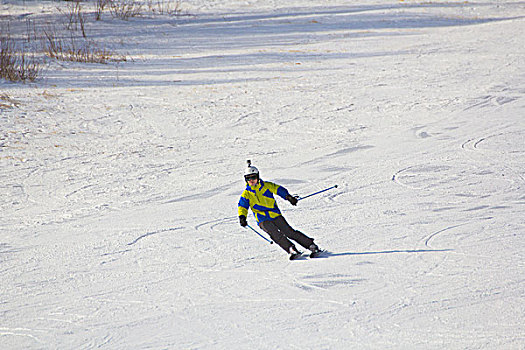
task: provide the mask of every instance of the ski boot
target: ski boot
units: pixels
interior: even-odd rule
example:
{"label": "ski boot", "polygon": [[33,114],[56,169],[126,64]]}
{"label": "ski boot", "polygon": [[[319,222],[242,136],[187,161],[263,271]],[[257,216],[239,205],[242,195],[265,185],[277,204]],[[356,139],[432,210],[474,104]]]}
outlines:
{"label": "ski boot", "polygon": [[310,258],[314,258],[318,256],[323,251],[314,243],[309,246],[309,250],[311,251]]}
{"label": "ski boot", "polygon": [[294,260],[298,258],[302,255],[302,253],[298,251],[295,247],[296,246],[291,246],[289,252],[290,254],[289,258],[290,260]]}

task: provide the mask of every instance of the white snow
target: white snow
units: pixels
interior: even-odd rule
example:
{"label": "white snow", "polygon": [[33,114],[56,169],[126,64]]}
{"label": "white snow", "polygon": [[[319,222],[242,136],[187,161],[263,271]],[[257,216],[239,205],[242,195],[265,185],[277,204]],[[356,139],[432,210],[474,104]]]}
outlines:
{"label": "white snow", "polygon": [[[50,61],[43,78],[29,85],[0,81],[0,348],[7,349],[525,349],[525,2],[512,0],[426,1],[361,0],[357,1],[185,0],[183,16],[149,15],[124,21],[105,16],[102,22],[87,21],[88,37],[131,59],[121,63],[89,64]],[[338,184],[338,188],[299,202],[297,208],[277,199],[288,221],[332,253],[328,257],[288,262],[285,252],[238,225],[237,201],[244,187],[242,175],[247,158],[260,169],[262,178],[273,181],[302,196]],[[59,2],[27,1],[1,1],[1,22],[12,18],[11,31],[23,33],[26,19],[60,21]]]}

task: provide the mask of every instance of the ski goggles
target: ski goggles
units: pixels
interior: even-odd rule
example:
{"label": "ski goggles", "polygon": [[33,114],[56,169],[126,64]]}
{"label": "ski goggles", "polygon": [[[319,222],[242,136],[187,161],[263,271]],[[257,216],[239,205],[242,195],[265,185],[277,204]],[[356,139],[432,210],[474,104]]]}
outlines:
{"label": "ski goggles", "polygon": [[245,175],[245,180],[247,181],[256,180],[258,179],[258,175],[256,174],[252,174],[248,175]]}

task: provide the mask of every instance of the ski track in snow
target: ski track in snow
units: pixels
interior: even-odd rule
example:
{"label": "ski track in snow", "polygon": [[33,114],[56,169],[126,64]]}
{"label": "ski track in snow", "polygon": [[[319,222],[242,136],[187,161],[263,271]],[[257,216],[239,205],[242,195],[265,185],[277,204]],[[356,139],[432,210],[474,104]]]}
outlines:
{"label": "ski track in snow", "polygon": [[139,241],[149,236],[155,235],[164,232],[168,232],[183,229],[180,227],[176,228],[173,228],[163,229],[155,231],[145,233],[141,235],[128,244],[130,246],[135,244]]}
{"label": "ski track in snow", "polygon": [[[123,21],[105,13],[101,22],[86,13],[87,36],[94,42],[128,58],[124,63],[86,64],[48,60],[43,79],[25,85],[0,80],[0,346],[7,349],[248,349],[364,349],[525,349],[524,262],[525,155],[524,4],[514,1],[423,2],[419,1],[322,1],[230,0],[222,1],[182,0],[183,16],[150,13]],[[301,197],[337,184],[338,188],[303,200],[295,207],[278,197],[278,204],[290,225],[313,238],[327,252],[319,257],[289,261],[286,252],[238,225],[237,202],[243,189],[242,172],[247,158],[259,168],[262,178],[284,186]],[[49,21],[62,30],[69,5],[25,0],[0,3],[0,28],[7,24],[20,45],[33,46],[24,31],[31,26],[40,31]],[[249,224],[258,229],[250,212]]]}

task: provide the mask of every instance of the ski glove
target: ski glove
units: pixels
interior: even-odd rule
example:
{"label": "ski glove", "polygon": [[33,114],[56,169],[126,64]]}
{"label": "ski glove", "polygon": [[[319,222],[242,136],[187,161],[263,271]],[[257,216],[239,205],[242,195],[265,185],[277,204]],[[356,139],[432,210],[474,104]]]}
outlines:
{"label": "ski glove", "polygon": [[248,225],[246,216],[242,215],[239,216],[240,224],[242,227],[246,227]]}
{"label": "ski glove", "polygon": [[292,205],[296,206],[298,201],[299,200],[295,197],[290,195],[287,195],[286,197],[286,201],[287,199]]}

